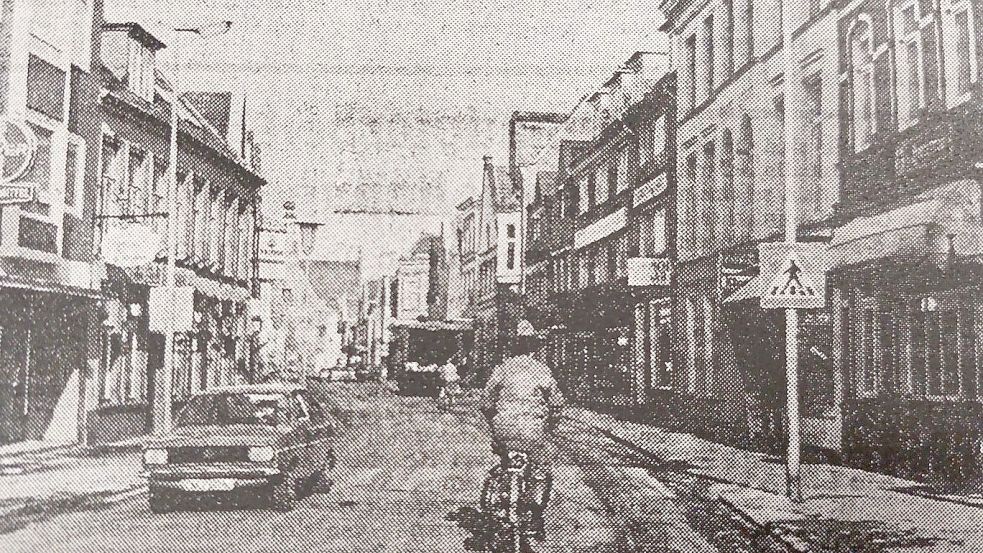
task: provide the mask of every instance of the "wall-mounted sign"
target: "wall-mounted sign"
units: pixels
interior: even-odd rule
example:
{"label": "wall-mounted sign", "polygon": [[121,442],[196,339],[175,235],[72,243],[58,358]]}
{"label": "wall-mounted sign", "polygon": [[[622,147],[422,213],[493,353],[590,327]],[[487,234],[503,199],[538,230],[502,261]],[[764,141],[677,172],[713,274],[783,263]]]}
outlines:
{"label": "wall-mounted sign", "polygon": [[636,207],[658,196],[667,190],[668,185],[666,173],[662,173],[654,178],[636,188],[633,192],[632,201],[632,207]]}
{"label": "wall-mounted sign", "polygon": [[23,122],[0,118],[0,127],[3,131],[0,135],[0,154],[2,154],[2,168],[0,174],[0,204],[25,203],[34,199],[35,185],[27,183],[11,184],[23,177],[30,169],[34,161],[37,148],[36,138],[30,127]]}
{"label": "wall-mounted sign", "polygon": [[672,271],[672,264],[670,259],[666,258],[655,258],[638,257],[627,259],[627,264],[628,286],[669,286],[671,283]]}
{"label": "wall-mounted sign", "polygon": [[584,228],[576,231],[574,238],[574,247],[578,249],[601,239],[612,234],[625,227],[627,220],[626,208],[621,208]]}
{"label": "wall-mounted sign", "polygon": [[162,241],[159,235],[148,225],[143,223],[118,220],[108,220],[101,244],[101,251],[102,257],[107,263],[121,267],[133,267],[149,263],[155,259],[161,251]]}

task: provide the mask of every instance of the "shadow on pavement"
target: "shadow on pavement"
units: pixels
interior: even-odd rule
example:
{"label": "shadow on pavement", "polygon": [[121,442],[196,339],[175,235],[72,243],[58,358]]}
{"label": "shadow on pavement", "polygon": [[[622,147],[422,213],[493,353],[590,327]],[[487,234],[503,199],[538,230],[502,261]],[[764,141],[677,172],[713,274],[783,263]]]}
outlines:
{"label": "shadow on pavement", "polygon": [[913,532],[898,530],[878,521],[843,521],[812,516],[802,520],[779,521],[772,525],[789,530],[792,534],[813,546],[814,550],[826,553],[879,553],[900,548],[910,548],[931,547],[943,540],[918,536]]}

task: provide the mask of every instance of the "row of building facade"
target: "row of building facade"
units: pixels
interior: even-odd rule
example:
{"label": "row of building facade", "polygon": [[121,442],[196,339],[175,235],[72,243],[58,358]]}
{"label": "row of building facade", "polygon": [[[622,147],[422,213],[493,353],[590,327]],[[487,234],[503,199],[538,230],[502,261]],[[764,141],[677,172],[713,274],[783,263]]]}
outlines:
{"label": "row of building facade", "polygon": [[[191,393],[210,386],[254,380],[255,321],[253,316],[261,190],[265,183],[259,172],[259,149],[248,129],[243,95],[230,93],[187,93],[175,103],[172,84],[156,62],[164,43],[138,24],[106,22],[102,2],[35,3],[6,1],[0,24],[0,90],[5,118],[3,203],[0,207],[0,444],[31,440],[62,442],[110,441],[147,433],[152,425],[153,404],[163,400],[180,405]],[[157,397],[155,381],[164,362],[164,336],[150,324],[160,308],[151,297],[164,283],[168,220],[177,225],[176,284],[191,292],[192,329],[177,333],[170,397]],[[179,110],[176,213],[168,213],[170,110]],[[62,7],[69,6],[76,12],[67,18]]]}
{"label": "row of building facade", "polygon": [[[826,308],[803,311],[799,332],[801,410],[805,443],[861,467],[911,476],[971,477],[983,471],[980,395],[983,325],[979,308],[983,150],[977,130],[983,110],[978,68],[981,57],[980,4],[974,0],[818,1],[785,6],[776,0],[664,0],[665,42],[651,52],[637,52],[567,114],[516,113],[509,127],[510,166],[486,169],[480,197],[460,204],[457,228],[462,280],[483,366],[490,366],[508,343],[509,318],[517,313],[550,330],[545,354],[568,394],[587,402],[615,407],[637,406],[646,416],[727,442],[778,451],[784,429],[784,315],[760,308],[759,243],[784,240],[786,162],[797,184],[797,240],[826,244],[830,259]],[[791,29],[791,43],[782,44],[783,14]],[[792,159],[785,159],[785,140],[791,140]]]}

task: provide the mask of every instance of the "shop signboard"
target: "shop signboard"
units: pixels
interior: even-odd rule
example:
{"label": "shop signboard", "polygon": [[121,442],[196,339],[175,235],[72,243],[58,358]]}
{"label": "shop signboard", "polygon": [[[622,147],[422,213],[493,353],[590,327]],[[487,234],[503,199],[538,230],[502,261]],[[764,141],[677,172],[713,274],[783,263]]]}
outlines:
{"label": "shop signboard", "polygon": [[665,192],[668,186],[666,173],[663,172],[654,178],[639,186],[633,191],[632,202],[632,207],[636,208],[648,201],[656,197]]}
{"label": "shop signboard", "polygon": [[761,277],[767,284],[761,295],[761,308],[766,309],[807,309],[824,308],[826,303],[826,291],[827,245],[817,243],[800,243],[775,242],[758,244],[761,263]]}
{"label": "shop signboard", "polygon": [[129,221],[117,219],[107,219],[106,229],[103,235],[101,243],[101,250],[102,257],[107,263],[121,267],[133,267],[145,265],[155,260],[162,251],[163,241],[150,225],[141,222]]}
{"label": "shop signboard", "polygon": [[672,272],[672,264],[670,259],[666,258],[657,258],[636,257],[627,259],[627,264],[628,286],[668,286],[671,284]]}
{"label": "shop signboard", "polygon": [[757,249],[739,251],[721,252],[718,258],[718,289],[719,297],[722,301],[739,289],[757,275],[759,270],[759,259]]}
{"label": "shop signboard", "polygon": [[0,118],[0,125],[3,129],[0,135],[0,152],[2,152],[2,174],[0,174],[0,205],[7,204],[25,203],[33,200],[36,186],[32,183],[17,182],[30,170],[35,158],[37,147],[36,137],[31,129],[24,122]]}

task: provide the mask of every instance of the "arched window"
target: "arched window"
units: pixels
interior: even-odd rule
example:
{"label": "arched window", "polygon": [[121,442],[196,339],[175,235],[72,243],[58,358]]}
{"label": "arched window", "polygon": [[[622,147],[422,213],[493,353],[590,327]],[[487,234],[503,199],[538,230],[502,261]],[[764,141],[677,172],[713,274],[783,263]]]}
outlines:
{"label": "arched window", "polygon": [[716,151],[714,142],[710,141],[703,145],[703,156],[702,163],[703,173],[700,184],[702,190],[701,199],[701,220],[698,228],[702,233],[701,253],[705,255],[714,251],[716,243],[716,215],[715,190],[717,185],[716,170]]}
{"label": "arched window", "polygon": [[851,101],[850,107],[851,137],[854,151],[862,151],[868,147],[875,129],[874,103],[873,54],[871,27],[868,19],[862,16],[854,24],[849,37],[850,55]]}
{"label": "arched window", "polygon": [[734,168],[734,143],[731,129],[724,129],[721,142],[720,172],[718,200],[720,209],[718,216],[718,232],[721,248],[729,245],[736,234],[735,229],[736,220],[735,213]]}
{"label": "arched window", "polygon": [[735,188],[736,204],[739,208],[735,232],[737,241],[742,242],[753,238],[755,192],[754,191],[753,142],[753,133],[751,119],[747,114],[742,114],[734,155],[735,171],[736,179]]}

